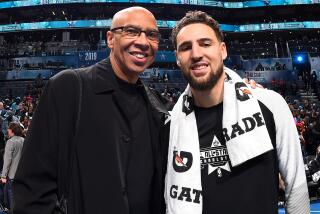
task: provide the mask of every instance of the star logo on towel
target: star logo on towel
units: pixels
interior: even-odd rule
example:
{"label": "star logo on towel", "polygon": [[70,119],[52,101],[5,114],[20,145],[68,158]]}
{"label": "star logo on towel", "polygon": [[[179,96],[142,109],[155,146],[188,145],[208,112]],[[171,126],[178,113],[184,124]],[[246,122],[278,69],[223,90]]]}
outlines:
{"label": "star logo on towel", "polygon": [[204,169],[205,166],[208,166],[208,175],[212,174],[211,173],[216,171],[218,177],[222,177],[222,168],[223,170],[231,172],[230,166],[228,162],[229,158],[228,152],[226,146],[222,145],[216,136],[214,136],[211,146],[211,147],[204,148],[200,149],[201,168]]}

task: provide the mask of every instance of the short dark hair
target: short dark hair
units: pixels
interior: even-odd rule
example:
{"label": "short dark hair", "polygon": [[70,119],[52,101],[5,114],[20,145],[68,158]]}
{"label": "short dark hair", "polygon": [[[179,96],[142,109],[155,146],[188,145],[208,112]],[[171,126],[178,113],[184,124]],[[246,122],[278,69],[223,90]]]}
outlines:
{"label": "short dark hair", "polygon": [[176,40],[178,34],[182,28],[190,24],[200,23],[205,24],[212,28],[216,35],[217,39],[221,42],[224,40],[224,36],[221,30],[220,31],[220,26],[218,22],[206,13],[201,11],[190,11],[186,13],[186,14],[182,19],[178,21],[176,25],[173,29],[171,35],[171,40],[176,50],[177,47]]}
{"label": "short dark hair", "polygon": [[12,122],[10,123],[9,124],[8,129],[12,130],[12,132],[13,132],[15,136],[19,136],[22,137],[23,135],[23,128],[21,124],[17,122]]}

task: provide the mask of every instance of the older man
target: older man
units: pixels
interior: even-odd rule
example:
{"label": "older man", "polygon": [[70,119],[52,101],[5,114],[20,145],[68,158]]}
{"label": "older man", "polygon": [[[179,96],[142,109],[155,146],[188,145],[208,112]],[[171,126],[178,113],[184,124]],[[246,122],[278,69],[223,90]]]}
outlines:
{"label": "older man", "polygon": [[[138,77],[155,59],[159,41],[159,33],[155,17],[147,10],[141,7],[131,7],[116,13],[113,18],[111,29],[106,33],[108,46],[111,50],[110,57],[90,67],[79,70],[70,70],[64,71],[50,79],[35,113],[25,144],[23,153],[14,183],[14,214],[50,214],[56,209],[56,204],[62,196],[67,198],[67,209],[69,214],[93,213],[132,214],[159,214],[163,211],[161,202],[163,196],[162,147],[159,141],[160,125],[168,112],[158,96],[142,84]],[[67,182],[67,196],[59,187],[61,182]],[[80,97],[82,98],[80,112],[78,106]],[[79,85],[77,79],[77,72],[81,80]],[[60,160],[69,160],[71,164],[66,163]],[[78,95],[82,89],[82,96]]]}

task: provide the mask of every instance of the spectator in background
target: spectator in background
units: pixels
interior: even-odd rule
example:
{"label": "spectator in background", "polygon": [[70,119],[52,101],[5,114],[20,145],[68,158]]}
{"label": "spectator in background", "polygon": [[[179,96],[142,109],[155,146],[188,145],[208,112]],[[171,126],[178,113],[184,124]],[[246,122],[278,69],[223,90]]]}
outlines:
{"label": "spectator in background", "polygon": [[[5,145],[5,137],[4,133],[0,131],[0,171],[2,171],[3,161],[3,157]],[[0,130],[2,130],[2,124],[0,121]]]}
{"label": "spectator in background", "polygon": [[4,134],[5,132],[6,137],[9,137],[6,134],[7,134],[7,130],[9,126],[10,123],[13,122],[19,122],[19,120],[14,114],[11,110],[7,110],[4,116],[3,124],[2,125],[2,130]]}
{"label": "spectator in background", "polygon": [[306,157],[307,157],[306,148],[306,143],[307,143],[304,136],[306,131],[305,128],[305,124],[303,119],[301,122],[300,120],[300,122],[296,124],[299,136],[300,143],[301,147],[302,154],[303,156],[304,161]]}
{"label": "spectator in background", "polygon": [[318,87],[317,83],[318,83],[316,71],[312,71],[311,78],[311,88],[312,88],[314,93],[317,95],[318,95]]}
{"label": "spectator in background", "polygon": [[309,161],[308,166],[309,172],[312,178],[312,181],[316,183],[319,183],[320,177],[320,146],[318,146],[315,153],[316,154],[314,159]]}
{"label": "spectator in background", "polygon": [[33,117],[34,110],[33,105],[32,103],[29,103],[27,113],[26,111],[26,116],[29,117]]}
{"label": "spectator in background", "polygon": [[10,107],[11,110],[15,113],[16,112],[18,108],[18,104],[21,102],[20,97],[17,97],[13,100],[12,101]]}
{"label": "spectator in background", "polygon": [[4,103],[0,101],[0,116],[4,116],[5,111],[4,108]]}
{"label": "spectator in background", "polygon": [[[3,158],[5,146],[5,136],[3,132],[1,131],[0,132],[0,171],[2,171],[3,163]],[[4,185],[1,181],[0,186],[0,204],[3,205],[4,205]],[[2,127],[1,116],[0,118],[0,131],[1,129],[2,131]]]}
{"label": "spectator in background", "polygon": [[[5,117],[6,111],[2,109],[1,111],[0,109],[0,131],[2,135],[5,135],[6,131],[6,130],[3,129]],[[2,104],[3,107],[3,104],[4,103],[0,102],[0,108]]]}
{"label": "spectator in background", "polygon": [[311,132],[313,136],[313,140],[314,148],[318,148],[320,144],[320,121],[318,116],[317,119],[314,120],[312,124]]}
{"label": "spectator in background", "polygon": [[7,202],[9,210],[10,209],[12,209],[13,201],[13,191],[12,186],[18,164],[20,160],[24,140],[23,135],[23,128],[20,124],[15,122],[11,122],[9,125],[8,130],[8,135],[9,139],[6,144],[5,149],[4,155],[3,166],[1,176],[1,180],[6,186],[7,196],[8,202]]}
{"label": "spectator in background", "polygon": [[24,134],[25,137],[26,135],[31,122],[32,117],[25,116],[21,122],[24,128],[23,134]]}
{"label": "spectator in background", "polygon": [[0,115],[2,111],[3,110],[5,109],[5,103],[4,102],[0,97],[1,102],[0,100]]}
{"label": "spectator in background", "polygon": [[24,105],[24,102],[20,102],[18,105],[18,107],[15,114],[19,119],[20,121],[23,120],[23,119],[25,116],[27,110],[26,109]]}

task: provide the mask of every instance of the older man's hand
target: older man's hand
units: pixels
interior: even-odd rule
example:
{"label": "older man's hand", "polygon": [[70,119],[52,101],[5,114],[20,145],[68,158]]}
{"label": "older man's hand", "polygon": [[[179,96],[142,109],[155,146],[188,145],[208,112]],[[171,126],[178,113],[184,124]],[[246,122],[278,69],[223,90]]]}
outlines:
{"label": "older man's hand", "polygon": [[250,85],[251,88],[254,89],[258,87],[259,88],[265,88],[263,86],[257,83],[256,82],[256,81],[252,79],[248,80],[247,78],[242,79],[244,80],[246,84]]}

